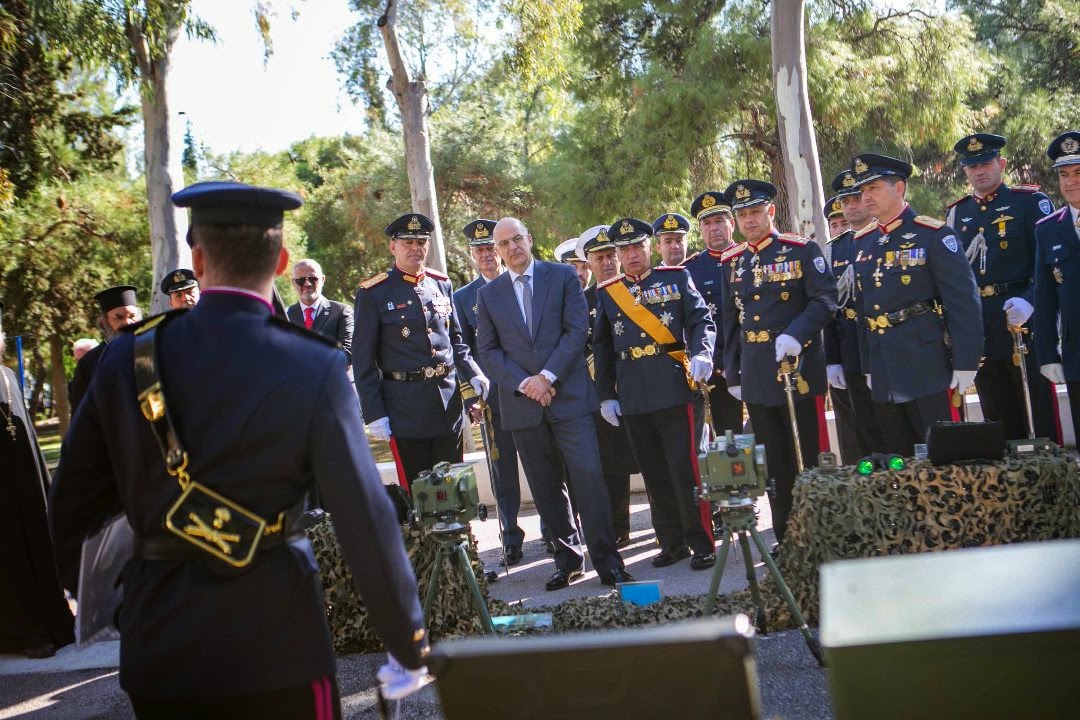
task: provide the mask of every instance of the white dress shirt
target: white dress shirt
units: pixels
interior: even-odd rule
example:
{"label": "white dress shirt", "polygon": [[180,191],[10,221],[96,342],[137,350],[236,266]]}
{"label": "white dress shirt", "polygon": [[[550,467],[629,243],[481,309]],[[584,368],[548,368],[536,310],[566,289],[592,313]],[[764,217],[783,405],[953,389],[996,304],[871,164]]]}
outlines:
{"label": "white dress shirt", "polygon": [[[518,282],[518,278],[522,276],[527,276],[533,295],[534,300],[536,290],[534,280],[535,261],[531,259],[528,266],[523,273],[518,273],[511,269],[507,268],[507,272],[510,277],[519,309],[523,319],[528,327],[528,322],[526,316],[523,294],[524,289],[523,287],[524,283]],[[553,384],[557,380],[557,376],[545,368],[539,373],[544,376]],[[534,324],[536,319],[535,305],[533,311]],[[534,334],[536,329],[534,326],[533,330]]]}

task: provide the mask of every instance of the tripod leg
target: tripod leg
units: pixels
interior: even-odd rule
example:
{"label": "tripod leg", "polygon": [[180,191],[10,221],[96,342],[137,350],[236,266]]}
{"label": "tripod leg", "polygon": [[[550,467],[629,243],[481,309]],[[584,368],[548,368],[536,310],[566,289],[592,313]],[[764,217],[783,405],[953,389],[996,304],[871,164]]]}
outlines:
{"label": "tripod leg", "polygon": [[719,554],[714,569],[711,580],[710,587],[705,601],[703,613],[705,617],[711,617],[714,609],[716,599],[731,543],[731,532],[727,525],[722,523],[721,526],[721,532],[723,539]]}
{"label": "tripod leg", "polygon": [[769,553],[763,540],[755,527],[749,531],[758,549],[792,614],[796,621],[810,651],[821,667],[825,665],[819,642],[810,631],[804,617],[797,604],[790,589],[784,580],[775,562]]}
{"label": "tripod leg", "polygon": [[442,563],[444,556],[444,546],[440,543],[437,551],[433,569],[431,573],[423,608],[425,623],[430,619],[429,612],[435,597],[437,590]]}
{"label": "tripod leg", "polygon": [[762,635],[768,635],[767,619],[764,608],[751,554],[750,541],[747,531],[743,530],[738,533],[744,564],[746,568],[746,576],[756,611],[755,624]]}
{"label": "tripod leg", "polygon": [[464,543],[457,543],[456,548],[456,553],[459,571],[463,574],[473,596],[483,630],[490,635],[495,635],[493,624],[489,613],[464,547]]}

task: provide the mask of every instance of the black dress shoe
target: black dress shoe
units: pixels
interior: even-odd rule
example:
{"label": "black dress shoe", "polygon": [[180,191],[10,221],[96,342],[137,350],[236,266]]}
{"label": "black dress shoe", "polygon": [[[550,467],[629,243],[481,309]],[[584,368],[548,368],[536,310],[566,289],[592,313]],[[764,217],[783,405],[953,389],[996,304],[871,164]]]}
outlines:
{"label": "black dress shoe", "polygon": [[780,543],[775,543],[770,550],[769,554],[774,560],[779,558],[781,552],[782,546]]}
{"label": "black dress shoe", "polygon": [[545,553],[553,555],[555,552],[555,547],[553,541],[547,540],[543,542],[545,547]]}
{"label": "black dress shoe", "polygon": [[516,565],[522,560],[523,556],[521,548],[518,546],[507,546],[504,548],[505,564],[508,567]]}
{"label": "black dress shoe", "polygon": [[616,548],[619,549],[626,547],[630,545],[632,541],[629,535],[617,537],[616,544]]}
{"label": "black dress shoe", "polygon": [[549,579],[545,585],[546,590],[551,591],[567,588],[569,584],[583,577],[583,571],[579,568],[571,571],[557,570]]}
{"label": "black dress shoe", "polygon": [[28,659],[42,659],[52,657],[56,654],[56,648],[50,643],[46,643],[41,645],[24,649],[24,653]]}
{"label": "black dress shoe", "polygon": [[666,548],[653,558],[651,562],[654,567],[666,567],[674,564],[685,558],[690,557],[690,550],[685,546],[674,548]]}
{"label": "black dress shoe", "polygon": [[601,583],[606,586],[613,586],[619,583],[635,582],[635,578],[628,572],[624,569],[619,569],[600,579]]}
{"label": "black dress shoe", "polygon": [[716,562],[716,556],[714,552],[709,552],[707,553],[695,553],[691,559],[690,566],[692,570],[702,570],[710,568],[714,566]]}

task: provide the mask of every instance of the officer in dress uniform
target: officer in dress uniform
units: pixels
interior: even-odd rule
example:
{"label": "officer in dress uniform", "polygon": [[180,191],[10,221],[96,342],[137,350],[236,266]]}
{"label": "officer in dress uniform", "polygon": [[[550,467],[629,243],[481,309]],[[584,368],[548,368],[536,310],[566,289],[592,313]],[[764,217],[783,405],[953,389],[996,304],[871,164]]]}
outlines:
{"label": "officer in dress uniform", "polygon": [[879,416],[883,438],[891,445],[887,451],[910,455],[913,444],[925,442],[927,427],[936,422],[950,420],[949,389],[961,395],[973,384],[983,345],[981,311],[975,278],[954,230],[941,220],[919,215],[905,201],[907,181],[913,169],[909,163],[887,156],[865,153],[855,157],[852,168],[868,210],[877,220],[855,234],[856,289],[860,320],[866,327],[860,334],[860,359],[875,401],[892,404],[894,413]]}
{"label": "officer in dress uniform", "polygon": [[649,493],[653,524],[662,551],[651,561],[656,568],[671,565],[691,555],[691,567],[698,571],[716,564],[708,503],[695,501],[694,492],[699,486],[692,397],[688,379],[698,383],[711,376],[715,327],[686,270],[680,267],[650,268],[652,225],[634,217],[617,220],[608,230],[625,273],[597,284],[597,308],[593,336],[596,382],[601,401],[601,415],[614,427],[624,418],[635,447],[650,449],[638,458]]}
{"label": "officer in dress uniform", "polygon": [[407,489],[414,477],[438,463],[462,461],[462,399],[458,386],[459,375],[486,400],[489,384],[465,345],[453,306],[453,291],[448,277],[424,267],[434,224],[422,214],[410,213],[397,218],[384,229],[395,263],[390,269],[364,281],[356,294],[353,358],[354,378],[367,428],[375,439],[389,442],[402,486]]}
{"label": "officer in dress uniform", "polygon": [[[616,537],[616,547],[621,548],[630,544],[630,476],[639,471],[636,458],[626,427],[615,427],[605,421],[598,410],[594,416],[603,474],[612,510],[613,526]],[[616,276],[620,268],[614,245],[607,233],[607,225],[599,225],[591,228],[582,233],[575,243],[573,258],[587,263],[596,282],[585,288],[584,293],[589,311],[590,326],[585,352],[591,377],[595,380],[595,362],[592,347],[593,324],[597,310],[597,285]]]}
{"label": "officer in dress uniform", "polygon": [[[975,380],[983,415],[987,420],[1002,421],[1007,439],[1027,438],[1028,431],[1020,368],[1013,362],[1014,341],[1009,326],[1024,326],[1033,312],[1034,288],[1035,223],[1053,211],[1051,200],[1034,185],[1007,185],[1001,180],[1007,162],[1000,154],[1007,138],[985,133],[975,133],[960,140],[953,146],[965,175],[974,192],[948,205],[947,225],[954,228],[962,242],[980,288],[984,342],[984,359]],[[1034,427],[1037,437],[1056,438],[1055,412],[1052,386],[1038,371],[1034,352],[1028,352],[1026,359]]]}
{"label": "officer in dress uniform", "polygon": [[[488,430],[500,457],[493,463],[496,477],[492,479],[494,483],[499,514],[503,524],[504,555],[508,566],[516,565],[522,558],[523,531],[516,520],[520,509],[520,485],[517,454],[512,432],[502,429],[498,392],[487,397],[493,418]],[[462,231],[468,241],[471,255],[479,270],[478,277],[455,292],[453,299],[463,339],[479,366],[479,359],[476,353],[477,311],[477,293],[480,288],[501,274],[502,268],[494,248],[493,232],[496,222],[488,219],[476,219],[467,224]],[[476,400],[466,401],[472,414]]]}
{"label": "officer in dress uniform", "polygon": [[341,718],[325,602],[311,545],[296,524],[314,487],[334,518],[337,535],[369,614],[392,656],[409,668],[421,668],[427,645],[417,587],[393,509],[380,480],[364,435],[359,409],[344,373],[345,360],[337,346],[271,313],[272,280],[289,266],[281,229],[283,212],[300,206],[301,198],[290,192],[231,183],[196,183],[172,196],[175,205],[192,208],[190,241],[194,268],[204,287],[197,307],[160,315],[111,341],[65,441],[50,496],[50,526],[60,567],[77,567],[83,540],[121,508],[135,531],[135,553],[122,570],[120,681],[140,719],[187,717]]}
{"label": "officer in dress uniform", "polygon": [[791,508],[793,486],[798,470],[794,437],[779,362],[792,356],[798,357],[798,387],[794,405],[804,466],[815,466],[819,444],[818,398],[827,388],[821,331],[836,312],[836,284],[818,245],[805,237],[779,233],[774,224],[776,187],[768,182],[747,178],[732,183],[724,193],[746,242],[732,247],[720,257],[723,265],[722,306],[726,372],[730,392],[746,403],[757,440],[765,445],[769,474],[776,487],[770,496],[773,524],[778,542],[782,545]]}
{"label": "officer in dress uniform", "polygon": [[697,222],[704,246],[703,250],[693,255],[683,263],[690,274],[694,284],[707,306],[717,330],[713,357],[714,371],[706,384],[710,386],[709,395],[713,432],[720,437],[729,429],[734,433],[741,433],[743,428],[743,403],[728,393],[724,371],[724,346],[721,311],[723,299],[721,289],[723,269],[720,258],[724,252],[733,245],[734,219],[729,204],[721,191],[709,190],[699,195],[691,204],[690,214]]}
{"label": "officer in dress uniform", "polygon": [[200,294],[199,284],[192,269],[178,268],[166,274],[160,284],[161,292],[169,298],[170,309],[176,309],[194,307],[198,302]]}
{"label": "officer in dress uniform", "polygon": [[1055,384],[1065,384],[1068,392],[1073,430],[1080,437],[1080,130],[1071,130],[1055,138],[1046,152],[1057,171],[1060,192],[1065,201],[1065,206],[1037,223],[1036,233],[1034,338],[1037,358],[1042,375]]}

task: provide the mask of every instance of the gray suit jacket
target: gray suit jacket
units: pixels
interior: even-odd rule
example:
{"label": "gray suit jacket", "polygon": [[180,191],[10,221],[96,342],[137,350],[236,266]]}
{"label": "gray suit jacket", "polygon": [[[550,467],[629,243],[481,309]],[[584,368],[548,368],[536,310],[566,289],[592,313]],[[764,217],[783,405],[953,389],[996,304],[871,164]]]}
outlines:
{"label": "gray suit jacket", "polygon": [[512,284],[510,273],[506,273],[480,288],[477,297],[477,348],[483,366],[498,385],[503,429],[511,430],[532,427],[544,418],[544,408],[516,390],[523,380],[545,369],[557,376],[555,397],[549,408],[551,420],[560,421],[575,419],[596,412],[598,402],[594,385],[588,374],[584,351],[588,330],[588,308],[575,272],[569,265],[534,261],[533,315],[535,337],[530,338]]}

